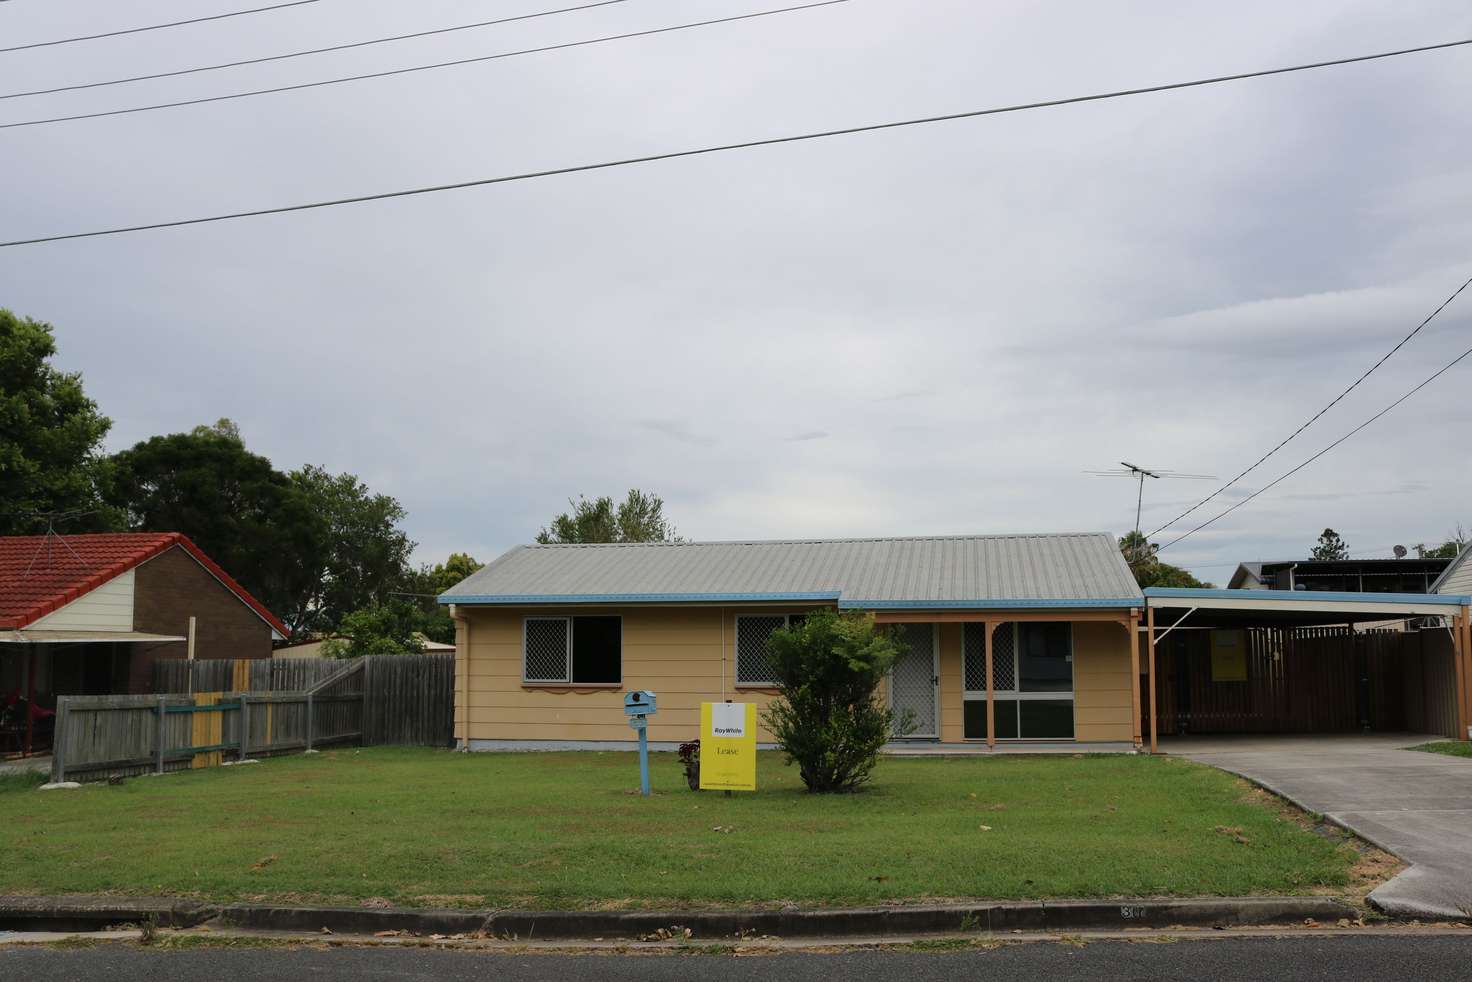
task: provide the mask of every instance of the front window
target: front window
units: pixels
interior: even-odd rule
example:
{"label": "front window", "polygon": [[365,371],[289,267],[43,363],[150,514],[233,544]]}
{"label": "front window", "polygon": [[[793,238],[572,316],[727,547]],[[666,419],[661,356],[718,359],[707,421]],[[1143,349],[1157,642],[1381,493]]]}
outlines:
{"label": "front window", "polygon": [[[1074,735],[1073,653],[1071,625],[1065,622],[1016,622],[997,625],[993,637],[993,689],[995,734],[1000,739],[1072,739]],[[986,738],[985,624],[968,622],[964,629],[964,736],[969,739]]]}
{"label": "front window", "polygon": [[740,615],[736,617],[736,685],[774,687],[777,683],[776,673],[770,661],[768,642],[774,631],[803,621],[805,614],[776,615]]}

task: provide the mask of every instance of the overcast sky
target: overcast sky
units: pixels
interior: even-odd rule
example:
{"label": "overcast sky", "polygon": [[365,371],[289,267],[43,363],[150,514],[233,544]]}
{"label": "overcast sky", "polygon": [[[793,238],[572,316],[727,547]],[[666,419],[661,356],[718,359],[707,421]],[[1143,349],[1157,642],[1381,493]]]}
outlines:
{"label": "overcast sky", "polygon": [[[682,535],[696,539],[1130,529],[1135,485],[1083,473],[1122,461],[1230,478],[1383,355],[1472,272],[1472,48],[1284,77],[667,162],[373,204],[0,251],[0,305],[55,325],[60,357],[114,421],[109,449],[227,416],[282,470],[310,462],[352,473],[404,502],[421,562],[465,549],[484,560],[530,537],[574,495],[656,490]],[[1264,68],[1472,36],[1472,8],[1464,2],[1007,3],[857,0],[825,8],[596,46],[203,106],[0,131],[0,238],[9,239],[313,200]],[[1377,425],[1163,557],[1221,583],[1237,560],[1303,556],[1326,524],[1368,556],[1472,526],[1472,358]],[[559,0],[322,0],[299,7],[152,33],[0,55],[0,93],[173,69],[555,8]],[[512,50],[783,6],[782,0],[631,0],[596,10],[247,68],[0,103],[0,122],[124,107]],[[1336,438],[1472,344],[1472,290],[1359,389],[1241,485],[1254,490]],[[0,47],[260,5],[246,0],[0,3]],[[1145,488],[1147,532],[1215,485],[1160,481]]]}

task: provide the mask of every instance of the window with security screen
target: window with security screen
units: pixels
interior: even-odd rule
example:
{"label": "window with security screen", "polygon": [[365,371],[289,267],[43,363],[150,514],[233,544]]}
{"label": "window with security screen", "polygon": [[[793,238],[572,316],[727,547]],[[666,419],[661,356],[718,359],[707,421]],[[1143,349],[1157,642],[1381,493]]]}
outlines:
{"label": "window with security screen", "polygon": [[768,642],[774,630],[802,621],[804,615],[744,615],[736,617],[736,681],[737,685],[776,686],[777,679],[769,658]]}
{"label": "window with security screen", "polygon": [[552,684],[615,685],[621,683],[621,618],[617,616],[581,616],[577,617],[529,617],[524,620],[523,679],[527,683]]}

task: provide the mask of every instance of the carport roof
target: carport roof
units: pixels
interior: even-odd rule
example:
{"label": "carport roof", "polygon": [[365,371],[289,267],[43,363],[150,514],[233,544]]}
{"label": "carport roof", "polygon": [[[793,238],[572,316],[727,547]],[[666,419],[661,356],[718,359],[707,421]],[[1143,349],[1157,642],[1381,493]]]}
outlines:
{"label": "carport roof", "polygon": [[1472,604],[1472,597],[1452,595],[1310,591],[1234,590],[1150,587],[1144,590],[1147,606],[1156,610],[1194,611],[1189,622],[1193,625],[1231,627],[1251,625],[1277,626],[1338,625],[1349,623],[1395,620],[1410,617],[1438,617],[1455,613],[1464,605]]}

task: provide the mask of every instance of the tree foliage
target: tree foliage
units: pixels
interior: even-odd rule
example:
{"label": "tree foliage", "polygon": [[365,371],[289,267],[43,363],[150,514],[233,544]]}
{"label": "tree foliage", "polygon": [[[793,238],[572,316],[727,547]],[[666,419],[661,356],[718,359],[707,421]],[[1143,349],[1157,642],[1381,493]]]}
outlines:
{"label": "tree foliage", "polygon": [[455,637],[454,624],[445,606],[438,603],[436,598],[481,568],[482,564],[467,553],[452,553],[443,564],[424,565],[409,574],[405,582],[404,592],[415,595],[421,613],[420,630],[432,641],[449,644],[454,643]]}
{"label": "tree foliage", "polygon": [[622,543],[678,541],[674,528],[663,516],[663,502],[660,496],[632,488],[623,501],[616,506],[611,497],[605,496],[590,501],[582,496],[568,501],[573,510],[557,515],[548,527],[541,529],[535,540],[540,543]]}
{"label": "tree foliage", "polygon": [[[903,649],[895,636],[877,630],[871,615],[820,610],[772,634],[769,643],[770,661],[775,671],[779,694],[769,705],[763,717],[790,765],[795,763],[809,792],[854,792],[869,779],[881,748],[895,731],[896,717],[878,698],[878,688]],[[901,731],[910,724],[901,719]]]}
{"label": "tree foliage", "polygon": [[1413,547],[1418,557],[1425,559],[1455,559],[1466,546],[1469,539],[1466,531],[1461,525],[1439,546],[1430,547],[1423,543],[1419,543]]}
{"label": "tree foliage", "polygon": [[1160,561],[1157,555],[1160,545],[1148,542],[1142,533],[1130,532],[1120,538],[1120,548],[1140,588],[1151,587],[1206,588],[1212,584],[1201,581],[1185,569]]}
{"label": "tree foliage", "polygon": [[383,604],[377,604],[349,613],[342,618],[338,626],[337,635],[324,642],[322,652],[325,657],[346,658],[370,655],[423,653],[424,647],[418,636],[420,613],[416,605],[403,600],[393,600]]}
{"label": "tree foliage", "polygon": [[1311,559],[1319,561],[1345,560],[1349,558],[1349,548],[1347,544],[1332,528],[1325,528],[1311,552]]}
{"label": "tree foliage", "polygon": [[83,392],[80,373],[64,373],[49,363],[57,351],[51,325],[18,316],[0,307],[0,534],[44,533],[47,514],[88,512],[68,519],[65,531],[77,531],[107,526],[107,518],[96,514],[100,444],[112,423]]}
{"label": "tree foliage", "polygon": [[334,629],[352,611],[389,604],[394,591],[403,590],[410,571],[409,557],[415,545],[399,527],[407,513],[398,501],[389,495],[372,493],[354,474],[332,474],[320,467],[308,465],[289,474],[290,482],[325,526],[323,538],[311,557],[309,583],[291,606],[292,621],[322,632]]}
{"label": "tree foliage", "polygon": [[336,631],[349,612],[386,606],[409,577],[408,559],[414,545],[399,526],[406,512],[392,496],[372,493],[354,474],[335,474],[311,465],[286,475],[276,470],[268,459],[248,451],[235,423],[224,418],[211,426],[198,426],[189,432],[153,437],[109,459],[106,499],[129,530],[182,531],[288,625],[294,638]]}
{"label": "tree foliage", "polygon": [[295,636],[304,626],[299,623],[299,598],[312,589],[317,556],[324,547],[328,528],[305,494],[264,457],[248,452],[232,422],[224,421],[212,427],[197,427],[191,432],[152,437],[110,458],[105,497],[131,531],[181,531],[291,627]]}

